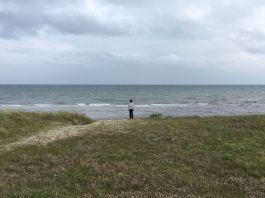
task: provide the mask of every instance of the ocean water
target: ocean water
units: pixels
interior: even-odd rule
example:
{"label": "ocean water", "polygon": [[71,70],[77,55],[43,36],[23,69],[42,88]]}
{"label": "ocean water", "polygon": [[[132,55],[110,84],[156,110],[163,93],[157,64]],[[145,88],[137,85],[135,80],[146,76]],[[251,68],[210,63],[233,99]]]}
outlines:
{"label": "ocean water", "polygon": [[265,86],[223,86],[179,85],[0,85],[0,110],[37,111],[67,111],[83,113],[94,119],[105,119],[128,118],[128,112],[127,107],[129,99],[133,99],[136,107],[135,112],[135,117],[147,117],[154,113],[160,113],[166,116],[201,116],[224,115],[265,114]]}

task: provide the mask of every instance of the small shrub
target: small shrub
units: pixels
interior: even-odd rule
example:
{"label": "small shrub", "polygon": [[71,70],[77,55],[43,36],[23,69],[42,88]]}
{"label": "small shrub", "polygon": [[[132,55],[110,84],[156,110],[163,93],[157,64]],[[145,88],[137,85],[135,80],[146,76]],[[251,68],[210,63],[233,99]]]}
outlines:
{"label": "small shrub", "polygon": [[162,118],[163,116],[163,114],[158,113],[154,113],[150,115],[150,118]]}

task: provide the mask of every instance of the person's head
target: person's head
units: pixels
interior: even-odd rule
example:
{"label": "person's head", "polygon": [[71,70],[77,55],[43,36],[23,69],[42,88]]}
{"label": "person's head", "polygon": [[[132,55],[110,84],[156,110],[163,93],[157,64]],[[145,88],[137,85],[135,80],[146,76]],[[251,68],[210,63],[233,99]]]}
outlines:
{"label": "person's head", "polygon": [[130,99],[130,103],[132,103],[132,99]]}

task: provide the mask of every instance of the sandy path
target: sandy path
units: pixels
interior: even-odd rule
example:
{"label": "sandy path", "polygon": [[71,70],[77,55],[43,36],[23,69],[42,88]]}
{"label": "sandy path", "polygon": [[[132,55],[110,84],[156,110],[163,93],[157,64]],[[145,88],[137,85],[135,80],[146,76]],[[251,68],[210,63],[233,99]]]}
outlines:
{"label": "sandy path", "polygon": [[40,145],[38,146],[46,145],[51,142],[58,140],[74,137],[78,136],[82,136],[83,134],[95,131],[97,131],[100,126],[101,130],[103,128],[107,129],[108,127],[113,126],[117,126],[118,122],[122,122],[126,120],[115,121],[113,120],[105,120],[103,121],[98,121],[88,125],[76,126],[69,126],[55,129],[42,132],[39,133],[28,137],[26,137],[18,141],[3,145],[0,146],[0,153],[14,150],[16,148],[22,147],[28,145]]}

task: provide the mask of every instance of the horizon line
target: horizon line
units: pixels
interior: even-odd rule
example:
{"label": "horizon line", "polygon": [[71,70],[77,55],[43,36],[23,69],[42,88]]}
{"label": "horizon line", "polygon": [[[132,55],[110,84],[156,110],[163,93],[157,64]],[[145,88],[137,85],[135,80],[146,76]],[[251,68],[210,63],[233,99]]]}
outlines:
{"label": "horizon line", "polygon": [[7,86],[11,85],[22,86],[33,86],[31,85],[38,86],[264,86],[265,84],[228,84],[104,84],[98,83],[100,84],[75,84],[77,83],[71,84],[49,84],[51,83],[43,84],[36,84],[24,83],[26,84],[20,83],[22,84],[0,84],[0,86]]}

